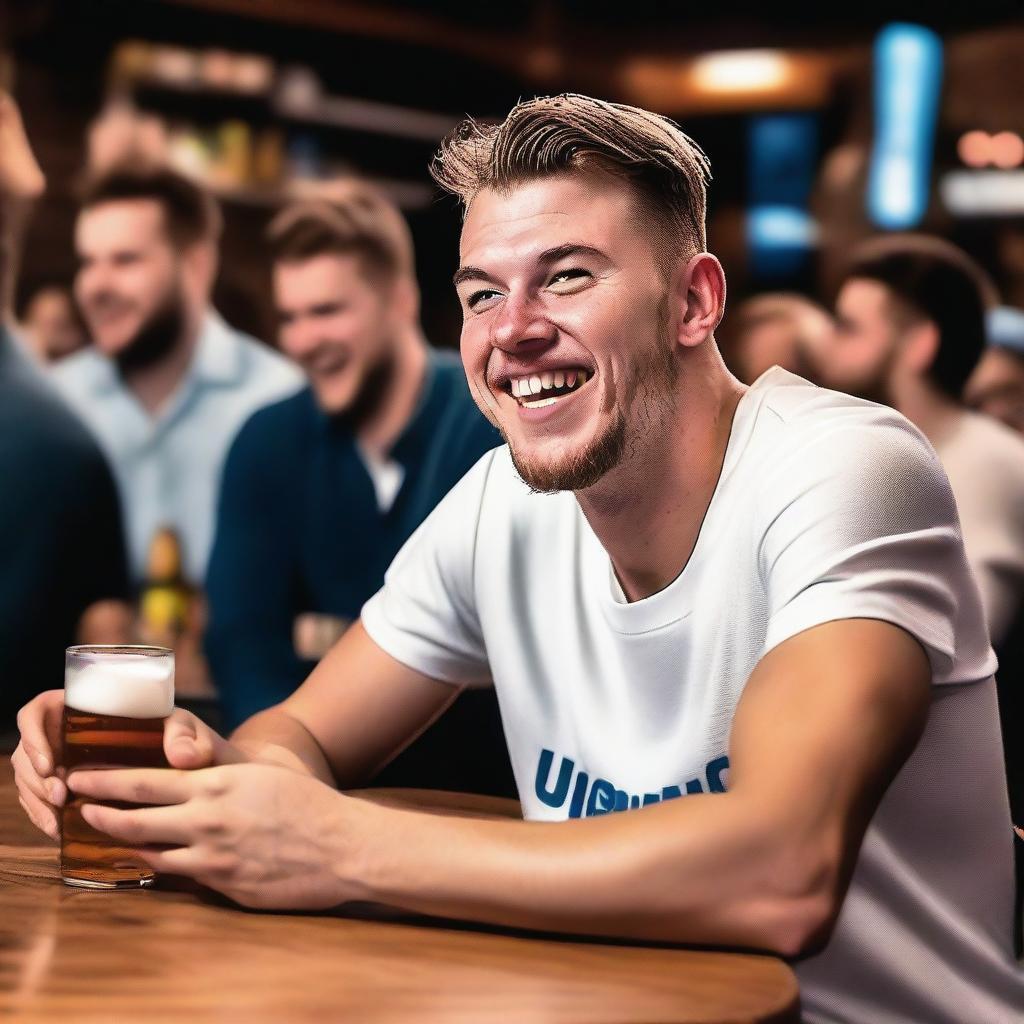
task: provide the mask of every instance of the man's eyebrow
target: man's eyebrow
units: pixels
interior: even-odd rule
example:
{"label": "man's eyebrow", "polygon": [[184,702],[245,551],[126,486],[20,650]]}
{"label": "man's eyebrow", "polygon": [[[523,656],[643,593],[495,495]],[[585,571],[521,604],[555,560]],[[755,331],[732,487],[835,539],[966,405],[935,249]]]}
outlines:
{"label": "man's eyebrow", "polygon": [[[537,262],[541,264],[550,264],[572,256],[588,256],[594,258],[607,259],[606,255],[598,249],[592,246],[575,243],[569,243],[543,251],[537,258]],[[453,283],[456,287],[461,283],[468,280],[491,280],[491,276],[483,269],[471,266],[465,266],[458,269],[453,277]]]}
{"label": "man's eyebrow", "polygon": [[461,283],[468,280],[490,280],[490,276],[482,269],[471,266],[465,266],[459,268],[453,276],[453,283],[456,287]]}

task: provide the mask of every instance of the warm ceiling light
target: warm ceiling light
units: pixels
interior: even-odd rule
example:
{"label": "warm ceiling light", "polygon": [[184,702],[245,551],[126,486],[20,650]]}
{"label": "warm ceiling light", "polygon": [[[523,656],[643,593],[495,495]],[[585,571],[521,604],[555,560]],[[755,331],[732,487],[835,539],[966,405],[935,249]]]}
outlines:
{"label": "warm ceiling light", "polygon": [[1024,163],[1024,141],[1018,134],[1008,131],[996,133],[988,142],[989,157],[995,166],[1002,169],[1008,169],[1016,167]]}
{"label": "warm ceiling light", "polygon": [[775,89],[786,83],[790,73],[790,61],[782,52],[766,50],[720,52],[699,58],[692,65],[692,79],[697,88],[710,92],[726,93],[733,92],[752,92]]}
{"label": "warm ceiling light", "polygon": [[990,158],[990,137],[986,132],[978,130],[965,132],[960,138],[957,145],[958,154],[965,165],[973,167],[981,167],[987,164]]}

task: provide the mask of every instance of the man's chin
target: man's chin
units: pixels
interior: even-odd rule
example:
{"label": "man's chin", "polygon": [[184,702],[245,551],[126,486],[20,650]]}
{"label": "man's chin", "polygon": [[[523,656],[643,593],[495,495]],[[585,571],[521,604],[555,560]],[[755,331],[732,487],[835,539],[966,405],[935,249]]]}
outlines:
{"label": "man's chin", "polygon": [[346,394],[341,396],[313,387],[314,395],[317,404],[321,411],[329,416],[342,416],[348,412],[352,404],[351,395]]}
{"label": "man's chin", "polygon": [[604,433],[589,441],[547,452],[510,442],[509,447],[513,463],[522,480],[534,491],[544,493],[564,491],[581,491],[593,486],[621,462],[625,447],[625,425],[620,417]]}
{"label": "man's chin", "polygon": [[310,382],[317,405],[328,416],[344,416],[352,412],[359,395],[359,390],[351,374],[339,375],[328,378],[310,378]]}
{"label": "man's chin", "polygon": [[91,336],[96,349],[109,359],[116,359],[125,351],[130,348],[135,336],[135,332],[124,334],[105,334],[101,332],[93,332]]}

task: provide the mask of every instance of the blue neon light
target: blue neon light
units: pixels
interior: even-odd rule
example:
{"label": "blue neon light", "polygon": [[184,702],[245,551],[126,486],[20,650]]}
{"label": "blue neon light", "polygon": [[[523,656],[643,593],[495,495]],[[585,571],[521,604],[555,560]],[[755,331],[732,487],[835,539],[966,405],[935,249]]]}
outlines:
{"label": "blue neon light", "polygon": [[883,228],[897,230],[913,227],[923,219],[928,204],[933,147],[941,89],[943,54],[941,41],[935,33],[922,26],[894,23],[882,30],[876,39],[874,51],[875,99],[875,136],[868,186],[868,213],[873,222]]}
{"label": "blue neon light", "polygon": [[751,270],[755,277],[778,278],[798,273],[807,261],[810,251],[817,243],[816,225],[807,211],[809,195],[813,184],[818,148],[818,124],[815,115],[803,113],[787,113],[752,117],[748,125],[748,165],[746,233]]}

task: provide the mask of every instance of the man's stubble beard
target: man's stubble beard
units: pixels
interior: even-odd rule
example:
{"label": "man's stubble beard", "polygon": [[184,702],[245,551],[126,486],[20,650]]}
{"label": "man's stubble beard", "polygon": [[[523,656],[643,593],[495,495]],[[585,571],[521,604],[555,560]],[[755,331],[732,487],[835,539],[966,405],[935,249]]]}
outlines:
{"label": "man's stubble beard", "polygon": [[334,414],[331,418],[348,429],[355,431],[372,419],[379,411],[387,399],[394,385],[397,358],[393,346],[388,346],[365,371],[359,384],[359,388],[348,406]]}
{"label": "man's stubble beard", "polygon": [[185,333],[186,321],[185,298],[180,278],[176,278],[169,287],[162,301],[142,323],[131,340],[113,357],[121,376],[127,376],[142,370],[148,369],[160,363],[177,348]]}
{"label": "man's stubble beard", "polygon": [[854,381],[849,382],[849,387],[841,385],[833,386],[834,390],[843,391],[861,399],[894,408],[896,404],[890,383],[893,366],[897,357],[897,349],[895,341],[881,358],[877,366],[869,373]]}
{"label": "man's stubble beard", "polygon": [[593,486],[627,459],[643,461],[648,430],[668,416],[675,406],[675,391],[680,371],[668,333],[668,297],[662,297],[657,313],[658,327],[654,344],[637,362],[623,391],[635,413],[632,424],[628,424],[622,406],[617,407],[612,421],[602,433],[593,439],[581,450],[561,460],[533,460],[517,450],[502,430],[502,437],[508,443],[514,467],[528,487],[536,493],[553,493],[561,491],[582,491]]}

